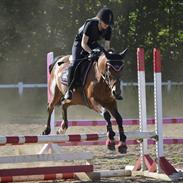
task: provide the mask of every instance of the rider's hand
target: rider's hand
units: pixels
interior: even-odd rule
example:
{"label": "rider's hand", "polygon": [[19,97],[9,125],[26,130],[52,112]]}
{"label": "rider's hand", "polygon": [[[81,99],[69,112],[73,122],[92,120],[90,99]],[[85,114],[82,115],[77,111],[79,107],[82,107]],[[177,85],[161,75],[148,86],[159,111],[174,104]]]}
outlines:
{"label": "rider's hand", "polygon": [[88,58],[92,60],[96,60],[99,56],[101,52],[102,51],[98,48],[96,48],[92,50],[88,57]]}

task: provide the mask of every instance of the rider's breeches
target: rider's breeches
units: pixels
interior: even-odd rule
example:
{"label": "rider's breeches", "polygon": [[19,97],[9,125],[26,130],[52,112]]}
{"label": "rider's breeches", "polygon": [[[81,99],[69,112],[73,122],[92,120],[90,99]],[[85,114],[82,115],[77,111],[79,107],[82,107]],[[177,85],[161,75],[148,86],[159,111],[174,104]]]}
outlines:
{"label": "rider's breeches", "polygon": [[[73,90],[75,80],[77,80],[77,78],[76,78],[78,74],[76,73],[77,71],[76,67],[77,68],[80,62],[82,62],[83,59],[87,59],[88,53],[81,47],[81,43],[75,41],[73,44],[72,51],[72,65],[69,69],[68,78],[69,89]],[[91,45],[91,49],[98,47],[99,47],[98,43],[95,43]]]}
{"label": "rider's breeches", "polygon": [[77,78],[76,78],[78,74],[75,72],[77,72],[76,69],[82,58],[83,59],[85,57],[83,53],[82,55],[81,53],[83,50],[79,43],[75,42],[74,43],[72,49],[72,66],[69,67],[68,74],[68,79],[69,89],[71,90],[73,89],[75,80],[77,80]]}
{"label": "rider's breeches", "polygon": [[87,56],[87,52],[82,49],[84,48],[82,48],[80,43],[76,42],[73,43],[72,52],[72,61],[73,65],[77,65],[81,60],[82,59],[86,57]]}
{"label": "rider's breeches", "polygon": [[75,68],[73,65],[69,67],[68,72],[68,82],[69,90],[72,90],[74,86],[74,74]]}

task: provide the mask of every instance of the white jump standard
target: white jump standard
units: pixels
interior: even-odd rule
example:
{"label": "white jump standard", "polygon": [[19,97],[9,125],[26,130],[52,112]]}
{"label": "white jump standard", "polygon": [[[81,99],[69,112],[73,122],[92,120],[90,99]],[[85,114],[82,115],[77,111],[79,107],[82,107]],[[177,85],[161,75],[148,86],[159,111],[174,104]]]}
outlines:
{"label": "white jump standard", "polygon": [[[144,171],[144,166],[140,163],[139,159],[133,169],[133,175],[140,175],[161,179],[168,181],[174,180],[178,180],[180,175],[172,165],[168,162],[164,156],[163,149],[163,127],[162,106],[162,92],[161,87],[162,89],[161,72],[161,68],[160,51],[154,48],[153,53],[153,57],[154,79],[154,98],[155,120],[155,131],[158,138],[157,137],[156,144],[156,161],[152,160],[149,155],[143,154],[147,152],[141,151],[141,156],[145,162],[146,168],[147,166],[148,171]],[[137,50],[141,52],[140,56],[138,52],[137,53],[138,58],[144,60],[141,58],[142,54],[144,58],[144,50],[142,49]],[[138,77],[138,82],[140,86],[141,82],[145,82],[144,77],[142,80],[142,75],[140,79],[140,77]],[[146,105],[142,100],[139,106],[140,110],[139,115],[141,120],[141,104]],[[146,143],[142,143],[142,147],[146,150],[147,143],[145,142]],[[146,130],[146,125],[145,127],[140,123],[141,127]],[[142,65],[142,67],[139,67],[138,71],[140,70],[144,70]],[[136,170],[140,170],[141,167],[143,171],[138,171]],[[147,119],[146,122],[144,119],[144,123],[147,123]],[[146,116],[146,113],[142,115]],[[143,83],[144,87],[145,83]],[[145,97],[145,93],[144,96],[142,97]],[[154,172],[156,171],[157,173]]]}

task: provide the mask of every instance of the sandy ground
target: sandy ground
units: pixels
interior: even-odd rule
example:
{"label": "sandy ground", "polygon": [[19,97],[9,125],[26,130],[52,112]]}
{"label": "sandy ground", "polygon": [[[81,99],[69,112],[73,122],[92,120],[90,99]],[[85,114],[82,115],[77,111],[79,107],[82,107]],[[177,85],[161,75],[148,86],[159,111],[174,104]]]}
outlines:
{"label": "sandy ground", "polygon": [[[96,170],[105,169],[121,169],[128,165],[134,165],[135,161],[139,156],[139,146],[132,145],[128,147],[128,155],[123,156],[116,152],[112,153],[108,152],[105,146],[98,146],[66,147],[61,147],[64,152],[73,151],[77,152],[86,151],[91,151],[94,155],[93,163]],[[18,124],[16,123],[10,124],[6,123],[8,124],[3,124],[3,129],[1,125],[0,132],[1,135],[34,135],[41,134],[44,126],[42,123],[36,124],[29,123],[25,124]],[[165,145],[165,155],[170,162],[177,168],[183,169],[183,145],[168,145],[170,146]],[[6,155],[23,154],[37,154],[42,147],[42,145],[24,145],[22,146],[11,146],[1,147],[0,155],[2,156]],[[146,178],[139,177],[131,178],[133,177],[127,178],[106,178],[101,180],[102,183],[108,182],[121,183],[127,182],[128,183],[135,182],[139,183],[148,182],[161,182],[163,181]],[[169,137],[181,137],[183,133],[183,125],[182,124],[178,125],[166,125],[165,127],[164,136]],[[88,128],[84,127],[70,127],[67,132],[68,134],[77,133],[88,133],[105,132],[105,127],[92,127]],[[2,169],[3,168],[12,167],[14,168],[19,167],[40,166],[60,165],[71,164],[76,164],[76,162],[70,162],[59,162],[39,163],[12,165],[0,165]],[[149,146],[149,150],[153,159],[155,156],[155,150],[153,146]],[[125,127],[125,130],[128,131],[137,130],[139,127]],[[47,182],[81,182],[79,181],[44,181]],[[77,162],[77,164],[86,162]],[[42,180],[38,183],[43,182]],[[178,181],[183,183],[183,181]],[[150,129],[153,127],[149,127]]]}

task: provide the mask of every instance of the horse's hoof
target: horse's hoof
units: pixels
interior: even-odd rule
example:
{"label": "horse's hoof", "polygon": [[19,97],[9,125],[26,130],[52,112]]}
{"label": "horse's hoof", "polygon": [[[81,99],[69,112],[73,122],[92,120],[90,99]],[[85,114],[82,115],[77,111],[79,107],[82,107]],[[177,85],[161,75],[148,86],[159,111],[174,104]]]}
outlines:
{"label": "horse's hoof", "polygon": [[66,122],[62,122],[61,125],[61,127],[57,130],[57,134],[65,134],[67,129],[68,129],[68,124]]}
{"label": "horse's hoof", "polygon": [[110,139],[106,140],[106,145],[109,150],[114,151],[115,149],[115,141],[113,140],[108,140]]}
{"label": "horse's hoof", "polygon": [[122,154],[126,154],[127,152],[127,147],[125,143],[118,142],[120,143],[117,145],[118,152]]}
{"label": "horse's hoof", "polygon": [[51,129],[50,128],[46,128],[42,133],[42,135],[49,135],[51,131]]}
{"label": "horse's hoof", "polygon": [[67,129],[65,128],[66,129],[60,128],[57,130],[57,134],[65,134]]}

